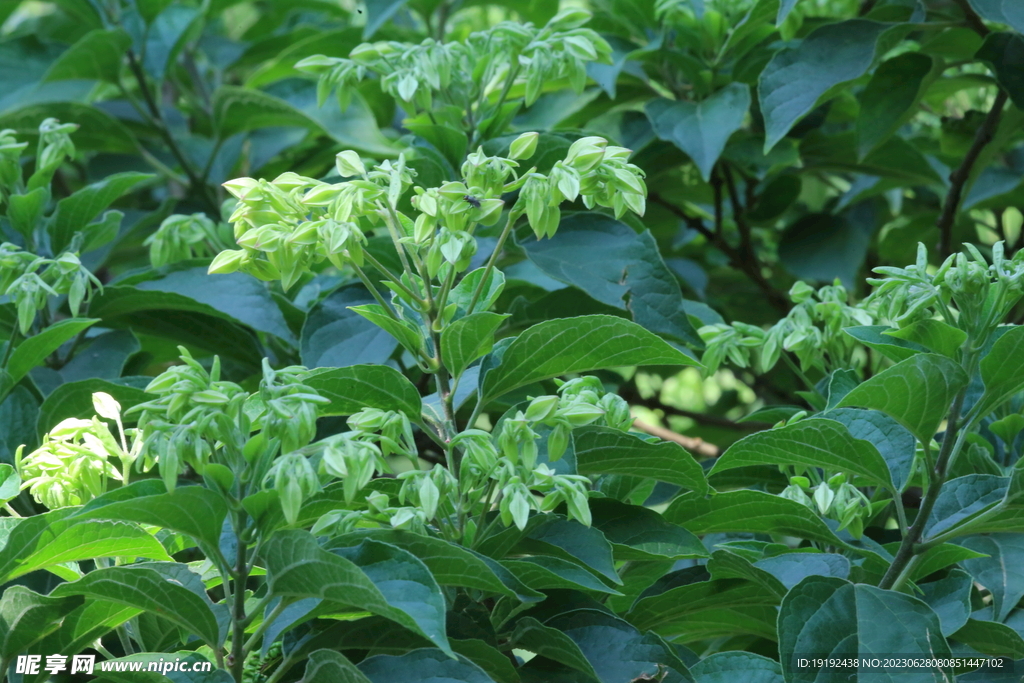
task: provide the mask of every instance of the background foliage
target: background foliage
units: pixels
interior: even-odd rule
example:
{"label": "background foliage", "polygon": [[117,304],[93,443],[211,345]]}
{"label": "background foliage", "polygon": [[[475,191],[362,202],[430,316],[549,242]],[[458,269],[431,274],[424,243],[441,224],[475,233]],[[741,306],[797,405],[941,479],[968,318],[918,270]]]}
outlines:
{"label": "background foliage", "polygon": [[[111,658],[180,651],[224,665],[210,680],[330,680],[591,681],[841,680],[792,668],[793,653],[991,654],[1024,660],[1023,577],[1011,570],[1022,551],[1016,475],[1021,448],[1019,328],[1018,287],[1022,233],[1024,13],[1010,0],[591,0],[586,25],[605,41],[549,46],[500,87],[476,93],[472,73],[454,87],[426,87],[443,72],[433,52],[392,78],[387,57],[356,79],[343,60],[365,42],[472,44],[474,34],[510,21],[544,26],[560,7],[531,0],[266,1],[0,0],[0,463],[11,465],[22,446],[21,478],[0,464],[0,492],[11,516],[0,517],[0,663],[27,651],[75,652],[98,646]],[[494,265],[505,277],[478,326],[462,325],[464,354],[443,358],[441,377],[398,327],[379,326],[351,308],[379,305],[377,282],[405,265],[384,228],[367,232],[368,282],[345,260],[306,260],[292,276],[253,269],[208,275],[213,257],[236,246],[236,177],[273,180],[285,172],[338,184],[351,175],[335,159],[339,151],[416,172],[398,185],[431,188],[467,177],[462,164],[476,150],[504,159],[523,132],[540,133],[527,163],[558,186],[576,140],[598,136],[633,151],[627,161],[644,172],[645,203],[594,203],[569,191],[523,220],[480,224],[456,256],[437,248],[452,275]],[[267,460],[363,428],[377,449],[390,438],[423,467],[455,465],[447,438],[474,428],[498,435],[534,397],[559,395],[553,378],[592,374],[603,421],[624,398],[637,418],[630,433],[618,423],[574,424],[560,475],[585,477],[583,504],[566,478],[547,509],[477,499],[491,544],[455,535],[392,533],[396,512],[374,507],[369,491],[397,498],[401,480],[379,475],[354,500],[347,470],[320,492],[305,470],[274,470],[259,509],[230,493],[246,465],[204,472],[194,459],[169,464],[170,441],[142,445],[137,419],[183,425],[154,378],[172,367],[232,399],[239,440],[276,439]],[[269,418],[265,403],[311,394],[329,399],[308,435]],[[555,328],[592,340],[626,335],[636,354],[551,353]],[[920,671],[909,680],[1001,681],[995,672]],[[508,178],[485,198],[514,202],[527,193]],[[311,593],[332,572],[359,591]],[[365,408],[394,412],[388,423],[344,419]],[[341,527],[343,510],[368,514],[357,533]],[[123,602],[125,586],[167,600]],[[512,347],[526,358],[513,372],[500,355]],[[547,461],[551,434],[531,413]],[[403,571],[408,584],[388,594],[382,586]],[[287,575],[299,558],[318,570]],[[432,507],[418,492],[404,509]],[[449,369],[465,393],[445,389]],[[416,215],[406,194],[395,210]],[[120,589],[104,593],[100,570]],[[966,243],[971,257],[948,261]]]}

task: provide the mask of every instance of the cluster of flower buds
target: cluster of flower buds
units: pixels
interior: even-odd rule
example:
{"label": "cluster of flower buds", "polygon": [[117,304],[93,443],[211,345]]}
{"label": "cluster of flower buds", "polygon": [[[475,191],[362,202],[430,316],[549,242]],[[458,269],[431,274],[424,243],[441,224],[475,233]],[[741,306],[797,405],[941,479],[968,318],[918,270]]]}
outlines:
{"label": "cluster of flower buds", "polygon": [[16,305],[20,330],[23,335],[29,332],[38,312],[48,305],[49,297],[67,295],[68,306],[73,316],[77,316],[83,303],[88,301],[96,289],[102,291],[102,284],[80,261],[76,251],[67,251],[52,259],[39,257],[11,243],[2,243],[0,247],[0,295],[7,295]]}
{"label": "cluster of flower buds", "polygon": [[[22,457],[23,447],[19,448],[15,455],[16,468],[23,482],[22,488],[27,488],[36,501],[51,509],[81,505],[105,493],[111,480],[124,483],[141,447],[141,440],[134,438],[132,448],[127,447],[128,438],[137,436],[137,432],[123,429],[120,417],[120,406],[109,394],[97,393],[92,398],[97,415],[90,420],[70,418],[61,422],[44,436],[42,446]],[[115,421],[119,438],[115,436],[108,424],[99,418]]]}
{"label": "cluster of flower buds", "polygon": [[39,126],[39,139],[36,156],[35,171],[26,184],[23,179],[21,156],[28,144],[17,140],[16,131],[9,129],[0,130],[0,205],[8,201],[12,195],[32,192],[41,188],[48,188],[55,172],[65,161],[75,155],[75,147],[70,135],[80,127],[72,123],[60,123],[57,119],[47,118]]}
{"label": "cluster of flower buds", "polygon": [[213,256],[221,248],[224,240],[219,233],[221,227],[201,213],[188,215],[175,214],[165,219],[156,231],[145,240],[144,245],[149,247],[150,261],[154,268],[194,258],[204,258]]}
{"label": "cluster of flower buds", "polygon": [[839,282],[816,289],[798,280],[788,294],[795,305],[788,314],[767,330],[741,322],[713,324],[703,327],[698,331],[706,345],[702,361],[709,373],[713,373],[726,359],[741,369],[751,365],[756,350],[761,371],[767,372],[774,367],[784,350],[797,354],[803,369],[814,367],[829,370],[828,362],[839,362],[846,368],[852,361],[856,343],[853,338],[843,332],[844,327],[872,324],[876,318],[873,304],[865,302],[850,306],[848,292]]}
{"label": "cluster of flower buds", "polygon": [[[184,347],[179,347],[183,365],[173,366],[154,379],[145,390],[157,395],[157,399],[136,406],[128,411],[141,413],[137,427],[146,435],[141,454],[148,468],[158,461],[161,476],[169,491],[174,491],[178,477],[188,465],[201,475],[216,442],[238,444],[241,433],[248,434],[248,419],[242,407],[250,394],[236,384],[220,380],[220,360],[215,357],[211,371],[207,371]],[[244,422],[246,429],[239,430],[239,422]]]}
{"label": "cluster of flower buds", "polygon": [[347,107],[352,87],[370,73],[378,75],[383,90],[413,111],[432,111],[439,97],[463,110],[485,106],[485,95],[501,89],[506,94],[516,82],[525,85],[525,105],[531,105],[550,81],[565,78],[580,92],[585,85],[587,63],[597,61],[610,64],[611,50],[609,44],[594,31],[582,28],[591,18],[590,12],[579,9],[562,11],[541,28],[515,22],[503,22],[485,31],[471,34],[466,41],[440,42],[430,38],[416,45],[391,41],[358,45],[346,59],[317,55],[300,61],[296,68],[319,76],[318,93],[321,103],[333,89],[338,92],[343,108]]}
{"label": "cluster of flower buds", "polygon": [[871,296],[882,301],[887,316],[901,326],[948,311],[950,304],[955,304],[958,314],[957,325],[972,336],[982,338],[986,329],[990,329],[1003,320],[1024,293],[1024,253],[1018,251],[1012,259],[1006,259],[1004,242],[993,244],[991,265],[975,245],[964,244],[970,254],[960,253],[952,255],[932,274],[928,273],[927,251],[923,244],[919,244],[916,264],[903,268],[879,267],[874,271],[887,277],[883,279],[868,279],[869,283],[878,286]]}
{"label": "cluster of flower buds", "polygon": [[20,161],[21,155],[28,146],[28,142],[18,142],[15,131],[10,129],[1,129],[0,134],[0,206],[4,203],[6,196],[20,184],[22,175],[22,169]]}
{"label": "cluster of flower buds", "polygon": [[[399,495],[399,502],[404,505],[409,501],[415,504],[424,514],[427,520],[432,520],[437,516],[441,502],[453,498],[459,492],[459,483],[448,469],[440,465],[435,465],[430,471],[412,470],[401,473],[397,476],[403,482]],[[397,525],[392,521],[393,527]]]}
{"label": "cluster of flower buds", "polygon": [[520,194],[520,200],[532,228],[538,238],[554,236],[560,220],[560,204],[564,201],[574,201],[579,197],[587,208],[598,206],[613,208],[616,218],[621,218],[628,210],[642,217],[646,207],[646,186],[643,180],[643,171],[628,161],[631,151],[625,148],[609,145],[604,138],[592,136],[579,139],[571,145],[564,160],[556,162],[548,176],[537,173],[528,173]]}
{"label": "cluster of flower buds", "polygon": [[838,530],[849,529],[851,534],[858,538],[862,535],[864,527],[873,511],[868,497],[856,487],[847,482],[845,474],[839,473],[812,487],[810,480],[804,476],[794,476],[790,478],[790,484],[780,495],[785,498],[798,502],[816,511],[820,516],[830,518],[840,522]]}

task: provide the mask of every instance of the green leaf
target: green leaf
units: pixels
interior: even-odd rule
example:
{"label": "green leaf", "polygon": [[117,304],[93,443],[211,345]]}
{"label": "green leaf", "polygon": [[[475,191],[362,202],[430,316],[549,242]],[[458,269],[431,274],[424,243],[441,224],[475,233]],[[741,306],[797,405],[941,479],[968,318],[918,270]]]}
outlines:
{"label": "green leaf", "polygon": [[878,68],[860,96],[860,109],[856,123],[858,146],[858,156],[862,158],[887,140],[917,112],[917,106],[928,87],[940,73],[932,70],[937,63],[930,57],[914,52],[906,52],[884,62]]}
{"label": "green leaf", "polygon": [[167,493],[163,481],[149,478],[112,491],[91,501],[74,515],[78,519],[101,519],[125,521],[157,526],[187,535],[209,548],[218,546],[227,510],[226,504],[221,496],[203,486],[179,486],[171,493]]}
{"label": "green leaf", "polygon": [[894,489],[888,466],[876,448],[869,442],[853,438],[842,422],[812,417],[781,428],[755,433],[736,442],[721,455],[709,473],[709,477],[720,471],[736,468],[770,464],[795,465],[799,467],[822,468],[830,472],[841,471],[865,478],[890,490]]}
{"label": "green leaf", "polygon": [[[486,268],[479,268],[466,274],[450,292],[448,300],[448,305],[455,304],[457,312],[454,319],[464,317],[468,310],[470,302],[484,275]],[[505,285],[505,276],[500,270],[492,269],[487,277],[487,281],[473,309],[483,311],[491,308],[504,289]]]}
{"label": "green leaf", "polygon": [[842,215],[818,213],[807,214],[799,218],[785,229],[778,243],[779,258],[791,273],[802,279],[823,282],[831,282],[838,277],[845,287],[852,288],[869,247],[876,224],[870,203],[854,207]]}
{"label": "green leaf", "polygon": [[112,174],[102,180],[84,187],[58,202],[49,230],[52,248],[55,253],[59,253],[68,247],[76,232],[81,231],[115,201],[143,182],[155,178],[153,174],[141,173],[132,171]]}
{"label": "green leaf", "polygon": [[879,410],[893,417],[909,430],[923,443],[929,443],[949,409],[954,397],[967,383],[967,377],[961,366],[947,357],[933,354],[918,354],[870,378],[848,394],[839,405],[861,407]]}
{"label": "green leaf", "polygon": [[90,379],[65,383],[59,386],[48,395],[39,410],[38,421],[35,427],[41,437],[63,420],[72,417],[87,419],[96,414],[92,401],[92,394],[99,392],[108,393],[122,405],[122,411],[151,399],[152,395],[147,394],[140,388],[119,382],[113,382],[100,379]]}
{"label": "green leaf", "polygon": [[1024,10],[1013,0],[970,0],[970,3],[983,18],[995,22],[1009,25],[1019,32],[1024,33]]}
{"label": "green leaf", "polygon": [[414,421],[420,420],[421,400],[418,390],[404,375],[391,367],[380,365],[356,365],[342,368],[324,368],[312,371],[303,382],[325,398],[331,401],[330,405],[321,408],[321,415],[351,415],[367,407],[402,412]]}
{"label": "green leaf", "polygon": [[[1015,105],[1019,108],[1024,108],[1024,36],[1012,33],[989,33],[975,58],[990,64],[998,82],[1006,91]],[[1024,24],[1024,16],[1020,16],[1021,24]],[[1014,10],[1020,12],[1019,7]]]}
{"label": "green leaf", "polygon": [[712,170],[721,155],[730,136],[742,127],[751,103],[749,86],[739,83],[732,83],[699,102],[669,100],[662,98],[649,101],[644,108],[658,138],[674,144],[692,159],[706,182],[710,180]]}
{"label": "green leaf", "polygon": [[698,348],[703,345],[687,316],[678,280],[665,264],[653,235],[648,230],[639,234],[630,226],[609,216],[591,212],[582,212],[566,216],[559,225],[557,233],[549,239],[539,240],[532,236],[518,239],[530,261],[552,278],[579,288],[596,301],[630,313],[635,323],[657,334]]}
{"label": "green leaf", "polygon": [[629,505],[608,499],[594,499],[589,502],[593,518],[593,527],[601,531],[611,544],[616,558],[626,560],[651,560],[670,559],[677,560],[689,558],[708,557],[708,551],[697,537],[680,527],[669,523],[658,513],[645,507]]}
{"label": "green leaf", "polygon": [[998,622],[968,619],[963,627],[950,635],[950,639],[966,645],[981,653],[997,657],[1009,657],[1014,660],[1024,659],[1024,639],[1010,626]]}
{"label": "green leaf", "polygon": [[[933,659],[950,657],[949,647],[941,635],[939,618],[925,603],[911,596],[829,577],[809,577],[793,588],[782,602],[778,620],[780,661],[787,682],[837,681],[859,671],[852,668],[840,670],[815,666],[797,666],[797,659],[816,656],[862,658],[890,656],[898,651],[901,656]],[[937,680],[938,671],[917,669],[894,672],[881,678],[879,674],[869,675],[880,679],[916,683]],[[940,675],[952,681],[952,670],[943,668]]]}
{"label": "green leaf", "polygon": [[992,595],[992,603],[994,618],[998,621],[1004,621],[1024,595],[1024,535],[1017,533],[994,533],[987,535],[978,535],[959,540],[958,545],[988,556],[960,561],[961,566],[974,577],[977,582],[989,590]]}
{"label": "green leaf", "polygon": [[893,329],[887,326],[860,326],[843,328],[844,332],[859,342],[880,353],[886,357],[898,363],[920,353],[927,353],[928,349],[920,345],[905,341],[884,333]]}
{"label": "green leaf", "polygon": [[400,656],[380,655],[368,658],[359,664],[359,668],[372,683],[391,683],[397,681],[404,683],[495,683],[479,666],[468,661],[450,658],[443,653],[433,649],[419,649]]}
{"label": "green leaf", "polygon": [[828,576],[845,579],[849,576],[851,569],[851,564],[848,558],[842,555],[829,553],[792,552],[764,558],[753,563],[754,567],[767,572],[776,578],[787,590],[791,589],[806,577],[815,575]]}
{"label": "green leaf", "polygon": [[705,567],[713,580],[732,579],[744,579],[760,586],[772,594],[780,601],[785,595],[788,588],[776,576],[764,569],[755,566],[752,560],[725,549],[715,550]]}
{"label": "green leaf", "polygon": [[122,29],[113,29],[109,30],[97,29],[87,33],[68,49],[51,65],[43,79],[45,81],[55,81],[80,79],[102,81],[117,84],[124,56],[131,43],[131,37]]}
{"label": "green leaf", "polygon": [[7,215],[12,227],[26,238],[30,237],[37,224],[42,217],[43,213],[50,198],[50,191],[48,187],[39,187],[27,193],[11,195],[8,199],[7,210]]}
{"label": "green leaf", "polygon": [[32,391],[23,385],[15,387],[8,393],[10,386],[5,382],[10,376],[0,369],[0,397],[7,396],[0,401],[0,462],[14,462],[14,456],[18,448],[24,444],[26,453],[32,452],[38,444],[35,425],[39,414],[39,403]]}
{"label": "green leaf", "polygon": [[0,463],[0,503],[5,503],[19,495],[21,486],[21,479],[14,467],[6,463]]}
{"label": "green leaf", "polygon": [[[699,623],[706,618],[705,612],[730,611],[737,615],[766,608],[774,611],[779,597],[762,586],[743,579],[731,579],[711,580],[705,567],[689,567],[666,575],[643,593],[624,617],[641,631],[654,630],[667,636],[701,630],[707,626]],[[764,634],[764,623],[751,618],[748,624],[731,626],[732,633]]]}
{"label": "green leaf", "polygon": [[520,678],[515,668],[507,655],[482,640],[476,639],[453,640],[452,645],[453,649],[458,655],[475,664],[497,683],[520,683]]}
{"label": "green leaf", "polygon": [[527,616],[517,621],[516,627],[509,639],[514,647],[532,652],[541,657],[555,661],[583,673],[591,679],[601,680],[597,673],[578,646],[569,636],[554,628],[546,626],[536,619]]}
{"label": "green leaf", "polygon": [[341,653],[325,649],[321,649],[310,653],[303,676],[299,683],[372,683],[366,676]]}
{"label": "green leaf", "polygon": [[916,452],[916,442],[912,434],[895,420],[887,415],[878,411],[849,408],[839,408],[820,414],[820,418],[834,420],[844,424],[853,438],[869,442],[874,445],[886,463],[894,486],[901,491],[907,485]]}
{"label": "green leaf", "polygon": [[967,338],[966,332],[941,321],[929,319],[915,322],[905,327],[883,331],[883,335],[894,337],[925,347],[936,353],[955,359],[957,353]]}
{"label": "green leaf", "polygon": [[703,469],[687,451],[674,442],[662,441],[652,443],[636,435],[605,427],[593,425],[573,430],[573,440],[578,473],[587,475],[606,474],[617,474],[648,478],[681,486],[700,494],[708,493],[709,488]]}
{"label": "green leaf", "polygon": [[62,618],[81,604],[81,600],[44,596],[34,592],[23,586],[10,586],[5,589],[0,600],[0,660],[10,663],[13,656],[24,651],[34,643],[41,639],[58,627]]}
{"label": "green leaf", "polygon": [[765,151],[771,150],[791,129],[804,116],[818,104],[836,93],[839,86],[860,78],[871,68],[877,53],[885,50],[880,44],[894,25],[861,19],[852,19],[822,26],[814,30],[795,47],[785,49],[777,53],[762,71],[758,84],[761,109],[764,116],[766,133]]}
{"label": "green leaf", "polygon": [[460,376],[472,362],[491,351],[494,343],[494,334],[509,315],[490,312],[480,312],[464,317],[445,327],[441,336],[441,346],[443,361],[454,378]]}
{"label": "green leaf", "polygon": [[1002,502],[1009,487],[1009,478],[985,474],[971,474],[947,481],[939,494],[923,532],[924,538],[932,538],[949,532]]}
{"label": "green leaf", "polygon": [[385,331],[397,340],[406,349],[413,354],[417,354],[424,344],[422,333],[412,322],[405,320],[396,320],[389,315],[382,306],[375,304],[356,305],[347,307]]}
{"label": "green leaf", "polygon": [[948,637],[966,624],[972,611],[971,603],[972,577],[962,570],[953,570],[945,577],[936,581],[918,585],[922,593],[920,597],[935,613],[939,617],[942,634]]}
{"label": "green leaf", "polygon": [[140,566],[98,568],[76,581],[59,585],[50,595],[59,597],[80,595],[90,600],[103,600],[117,603],[154,613],[175,623],[190,633],[194,633],[211,647],[216,648],[223,642],[217,617],[206,602],[189,589],[171,580],[152,568]]}
{"label": "green leaf", "polygon": [[992,346],[991,350],[980,362],[981,375],[985,386],[985,392],[977,409],[979,415],[984,415],[1000,405],[1024,388],[1024,367],[1020,360],[1024,351],[1024,326],[1014,326],[1001,335]]}
{"label": "green leaf", "polygon": [[534,555],[551,555],[576,562],[582,567],[619,585],[621,581],[615,569],[612,546],[600,531],[592,527],[586,527],[578,522],[550,514],[548,519],[535,528],[529,530],[526,538],[520,542],[518,549]]}
{"label": "green leaf", "polygon": [[352,310],[350,306],[370,303],[375,300],[367,290],[358,285],[340,289],[313,306],[307,316],[302,330],[301,353],[302,363],[308,367],[344,367],[371,364],[383,364],[389,359],[398,345],[397,340],[385,330]]}
{"label": "green leaf", "polygon": [[[962,546],[951,543],[944,543],[929,549],[920,555],[920,560],[914,567],[910,577],[915,582],[923,579],[938,571],[967,560],[982,557],[983,554]],[[885,545],[887,550],[894,555],[898,549],[899,543]]]}
{"label": "green leaf", "polygon": [[[583,609],[560,614],[547,620],[542,630],[534,628],[530,641],[550,652],[544,656],[551,658],[550,654],[558,654],[561,658],[556,660],[589,674],[585,669],[580,668],[578,658],[581,654],[600,683],[618,683],[632,681],[643,676],[654,676],[667,670],[668,675],[662,680],[680,683],[693,681],[686,668],[669,646],[654,634],[642,634],[627,622],[616,616],[596,610]],[[560,634],[557,650],[537,641],[546,635],[553,636],[555,632]],[[568,644],[575,645],[576,653]]]}
{"label": "green leaf", "polygon": [[198,9],[172,2],[152,20],[146,30],[142,64],[147,73],[158,81],[162,81],[175,60],[193,26],[200,25],[203,15]]}
{"label": "green leaf", "polygon": [[45,638],[38,646],[38,650],[44,652],[57,652],[67,655],[73,655],[94,644],[96,640],[140,613],[139,609],[108,601],[90,600],[81,605],[65,617],[57,630]]}
{"label": "green leaf", "polygon": [[578,373],[605,368],[640,365],[699,365],[696,361],[635,323],[611,316],[597,315],[548,321],[531,327],[516,338],[504,351],[499,365],[482,376],[482,392],[485,398],[485,403],[518,387],[538,381],[570,373]]}
{"label": "green leaf", "polygon": [[691,667],[690,672],[696,683],[733,683],[740,681],[747,683],[784,683],[781,668],[778,662],[763,656],[747,652],[735,651],[731,652],[720,652],[710,655]]}
{"label": "green leaf", "polygon": [[681,526],[695,534],[738,532],[749,533],[773,533],[814,540],[833,545],[844,545],[813,511],[800,503],[764,492],[752,490],[739,490],[720,493],[708,499],[691,492],[674,499],[663,515],[670,522]]}
{"label": "green leaf", "polygon": [[520,580],[532,589],[540,590],[547,589],[566,589],[590,591],[612,595],[621,595],[618,591],[611,589],[589,572],[581,568],[578,564],[554,556],[529,556],[505,560],[500,563],[508,569]]}
{"label": "green leaf", "polygon": [[286,101],[259,90],[234,86],[221,86],[215,93],[213,99],[214,118],[221,138],[227,138],[242,132],[273,127],[295,127],[320,130],[322,126]]}
{"label": "green leaf", "polygon": [[142,349],[139,341],[130,330],[114,330],[87,339],[80,343],[73,358],[61,367],[60,376],[64,382],[73,382],[95,378],[115,381],[120,377],[129,358]]}
{"label": "green leaf", "polygon": [[407,4],[408,0],[367,0],[365,3],[367,14],[367,18],[363,34],[364,40],[371,38],[378,30],[402,8]]}
{"label": "green leaf", "polygon": [[59,564],[100,557],[127,556],[140,556],[167,559],[166,552],[156,539],[133,525],[124,525],[108,522],[83,524],[78,520],[70,518],[75,509],[67,508],[19,520],[0,537],[7,540],[0,551],[0,584],[36,570],[46,568],[68,580],[78,577],[77,571]]}
{"label": "green leaf", "polygon": [[277,532],[264,546],[262,554],[265,559],[270,589],[274,594],[291,598],[315,597],[353,606],[387,618],[428,639],[447,654],[452,655],[445,633],[445,601],[440,589],[425,565],[413,555],[396,547],[368,539],[355,548],[341,549],[330,552],[321,549],[311,534],[298,530]]}
{"label": "green leaf", "polygon": [[54,323],[39,333],[28,338],[15,348],[8,361],[7,370],[14,382],[18,381],[46,359],[66,342],[99,321],[97,318],[88,319],[84,318],[70,318]]}
{"label": "green leaf", "polygon": [[333,539],[326,549],[356,545],[366,538],[388,544],[409,552],[424,563],[438,584],[445,586],[459,586],[507,596],[527,603],[543,599],[543,595],[529,588],[494,560],[442,539],[396,529],[379,529],[375,530],[361,530]]}

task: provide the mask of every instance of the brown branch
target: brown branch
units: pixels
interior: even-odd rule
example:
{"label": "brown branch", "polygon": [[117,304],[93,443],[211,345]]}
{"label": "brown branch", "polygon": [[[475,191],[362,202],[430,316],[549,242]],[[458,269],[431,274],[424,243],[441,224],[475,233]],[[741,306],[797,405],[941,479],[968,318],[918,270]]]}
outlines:
{"label": "brown branch", "polygon": [[667,441],[675,442],[693,454],[709,458],[716,458],[720,453],[720,449],[713,444],[706,442],[701,438],[682,435],[667,429],[648,424],[638,420],[634,420],[633,427],[643,432],[660,438]]}
{"label": "brown branch", "polygon": [[1004,90],[1000,90],[991,109],[976,134],[972,144],[961,164],[950,176],[951,187],[946,197],[945,203],[937,224],[940,234],[940,241],[939,245],[940,257],[944,259],[952,253],[952,230],[962,199],[964,188],[971,175],[974,166],[984,149],[993,139],[999,124],[1004,108],[1008,101],[1008,95]]}
{"label": "brown branch", "polygon": [[954,0],[955,4],[963,11],[967,23],[969,27],[983,37],[986,37],[990,32],[982,19],[967,0]]}

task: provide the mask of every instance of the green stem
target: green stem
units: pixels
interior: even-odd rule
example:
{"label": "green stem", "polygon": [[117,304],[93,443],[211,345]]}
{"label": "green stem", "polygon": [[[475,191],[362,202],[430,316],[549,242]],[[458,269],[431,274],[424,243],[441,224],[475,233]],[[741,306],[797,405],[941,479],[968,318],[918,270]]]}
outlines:
{"label": "green stem", "polygon": [[264,683],[278,683],[281,679],[291,668],[294,662],[295,654],[294,651],[284,658],[272,675]]}
{"label": "green stem", "polygon": [[[289,605],[283,598],[279,603],[263,621],[250,637],[244,646],[244,651],[246,655],[252,651],[254,647],[267,630]],[[257,614],[258,610],[253,609],[253,614]]]}
{"label": "green stem", "polygon": [[22,516],[12,507],[11,507],[9,503],[4,503],[3,507],[12,517],[21,518]]}
{"label": "green stem", "polygon": [[393,273],[368,252],[364,251],[363,254],[364,259],[374,268],[383,274],[388,280],[392,282],[400,289],[414,302],[422,306],[424,303],[423,299],[415,294],[402,282],[400,278]]}
{"label": "green stem", "polygon": [[467,316],[473,313],[475,306],[479,299],[484,289],[505,242],[512,230],[516,221],[522,214],[513,208],[509,215],[505,226],[491,255],[488,260],[482,277],[475,290],[467,309]]}
{"label": "green stem", "polygon": [[245,648],[245,590],[248,576],[247,567],[247,547],[242,537],[242,532],[245,526],[244,514],[238,513],[235,518],[236,552],[232,615],[232,637],[230,667],[232,676],[236,683],[242,683],[244,672]]}

